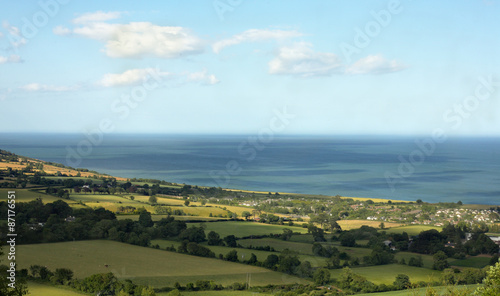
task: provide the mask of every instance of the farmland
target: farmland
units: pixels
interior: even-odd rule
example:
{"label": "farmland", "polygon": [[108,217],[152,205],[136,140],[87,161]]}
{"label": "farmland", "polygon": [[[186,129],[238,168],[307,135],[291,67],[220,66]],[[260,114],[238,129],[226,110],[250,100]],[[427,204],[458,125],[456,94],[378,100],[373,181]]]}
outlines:
{"label": "farmland", "polygon": [[73,269],[77,278],[82,278],[98,273],[112,272],[120,279],[132,279],[139,284],[157,287],[171,286],[176,282],[183,284],[201,279],[206,280],[213,280],[223,284],[231,284],[235,282],[245,282],[247,274],[251,274],[253,285],[281,284],[294,281],[306,283],[305,280],[275,272],[262,268],[235,263],[227,262],[215,259],[204,258],[130,245],[116,242],[101,240],[28,245],[18,246],[18,264],[20,268],[27,268],[31,265],[36,264],[46,266],[50,269],[78,267]]}
{"label": "farmland", "polygon": [[[248,237],[252,235],[258,236],[259,235],[269,235],[270,233],[277,234],[281,234],[285,228],[289,229],[295,232],[303,233],[307,233],[307,229],[300,227],[295,227],[280,225],[272,225],[253,222],[239,222],[229,221],[227,222],[217,222],[203,223],[206,227],[206,232],[213,231],[217,232],[223,237],[229,235],[234,235],[237,237]],[[194,225],[200,225],[197,223],[191,223]]]}

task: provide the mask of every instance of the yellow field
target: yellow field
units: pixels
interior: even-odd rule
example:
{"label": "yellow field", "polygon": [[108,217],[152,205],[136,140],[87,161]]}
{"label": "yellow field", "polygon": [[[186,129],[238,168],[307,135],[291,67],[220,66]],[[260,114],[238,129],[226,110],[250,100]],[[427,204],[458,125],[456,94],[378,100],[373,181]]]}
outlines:
{"label": "yellow field", "polygon": [[364,220],[339,220],[338,223],[341,226],[342,230],[346,230],[355,229],[359,228],[364,225],[376,228],[379,228],[381,222],[382,223],[383,222],[386,228],[398,227],[402,225],[401,223],[389,222],[380,221]]}

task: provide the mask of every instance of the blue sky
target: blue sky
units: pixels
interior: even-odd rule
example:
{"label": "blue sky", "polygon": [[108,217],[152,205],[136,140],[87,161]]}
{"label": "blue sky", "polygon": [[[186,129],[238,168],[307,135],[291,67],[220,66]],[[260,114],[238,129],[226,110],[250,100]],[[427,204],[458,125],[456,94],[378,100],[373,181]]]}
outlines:
{"label": "blue sky", "polygon": [[[0,132],[87,132],[101,128],[104,132],[129,133],[153,133],[254,134],[267,131],[285,134],[383,134],[428,135],[439,129],[450,135],[479,135],[500,136],[500,105],[498,93],[500,34],[500,2],[495,0],[475,1],[261,1],[235,0],[193,1],[94,1],[43,0],[39,1],[2,1],[0,36]],[[276,119],[280,120],[279,128],[273,128]]]}

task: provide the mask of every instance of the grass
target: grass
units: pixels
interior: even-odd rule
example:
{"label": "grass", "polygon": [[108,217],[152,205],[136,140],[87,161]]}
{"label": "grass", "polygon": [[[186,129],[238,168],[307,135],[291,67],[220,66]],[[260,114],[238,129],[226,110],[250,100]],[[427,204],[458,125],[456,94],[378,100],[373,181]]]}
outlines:
{"label": "grass", "polygon": [[389,228],[398,227],[402,225],[401,223],[389,222],[380,221],[362,220],[339,220],[338,223],[341,226],[342,230],[346,230],[357,229],[364,225],[376,228],[379,228],[380,224],[384,222],[385,228]]}
{"label": "grass", "polygon": [[307,229],[299,227],[293,227],[281,225],[272,225],[254,222],[249,222],[243,221],[239,222],[233,221],[229,221],[225,222],[217,222],[205,223],[206,227],[206,233],[213,231],[217,232],[221,237],[223,237],[234,234],[237,237],[247,237],[253,235],[268,235],[271,233],[275,234],[279,234],[283,233],[283,229],[287,228],[295,232],[307,233]]}
{"label": "grass", "polygon": [[[426,281],[439,281],[441,272],[424,268],[413,267],[405,265],[393,264],[388,265],[384,265],[364,267],[352,268],[353,272],[366,278],[370,281],[376,284],[392,284],[398,274],[405,274],[409,276],[411,282]],[[330,270],[333,278],[338,278],[342,272],[342,269]]]}
{"label": "grass", "polygon": [[251,274],[253,285],[284,284],[294,282],[307,283],[308,281],[258,267],[207,258],[199,257],[130,245],[113,241],[99,240],[85,241],[27,245],[20,245],[17,250],[19,255],[16,265],[21,269],[36,264],[46,266],[52,270],[59,268],[69,268],[73,270],[76,278],[83,278],[98,273],[112,272],[120,279],[130,279],[136,283],[156,287],[173,286],[176,281],[182,284],[202,279],[207,280],[213,280],[224,285],[228,285],[237,282],[245,282],[247,274]]}
{"label": "grass", "polygon": [[[253,252],[256,256],[259,261],[264,261],[269,255],[274,254],[279,256],[278,252],[263,251],[259,250],[240,248],[233,248],[225,246],[210,246],[205,243],[201,244],[208,248],[214,252],[217,257],[220,254],[225,255],[232,250],[236,250],[240,261],[248,260]],[[309,261],[313,267],[321,267],[326,266],[326,258],[309,255],[299,255],[299,260],[304,261]],[[152,240],[151,244],[153,245],[158,244],[162,250],[173,245],[176,249],[181,243],[177,241],[161,240]]]}
{"label": "grass", "polygon": [[[170,216],[175,218],[175,220],[179,220],[184,221],[189,223],[190,220],[198,221],[200,220],[207,221],[211,221],[220,219],[224,219],[223,218],[213,217],[205,217],[185,216],[180,216],[172,215]],[[135,214],[124,214],[122,215],[117,215],[117,219],[121,220],[126,219],[133,219],[131,220],[137,221],[139,217],[139,215]],[[162,218],[166,218],[169,216],[165,214],[158,214],[156,215],[154,214],[151,216],[153,221],[158,221],[162,219]]]}
{"label": "grass", "polygon": [[53,202],[59,200],[63,200],[71,206],[75,206],[77,205],[74,201],[61,199],[60,198],[43,193],[26,189],[12,189],[2,188],[0,191],[0,201],[7,201],[8,191],[15,191],[16,198],[16,202],[29,202],[34,200],[38,198],[41,198],[44,204]]}
{"label": "grass", "polygon": [[35,282],[28,282],[28,286],[29,294],[27,295],[40,296],[76,296],[87,295],[89,294],[80,293],[69,289],[69,288],[62,286],[55,286],[37,283]]}
{"label": "grass", "polygon": [[[227,290],[229,291],[199,291],[195,292],[191,291],[192,292],[181,292],[181,296],[247,296],[266,295],[272,295],[270,294],[260,292],[242,291],[231,291]],[[162,296],[166,296],[169,294],[165,292],[166,293],[158,293],[155,295]]]}
{"label": "grass", "polygon": [[450,266],[465,267],[482,268],[489,265],[489,263],[491,259],[491,257],[475,256],[477,257],[469,257],[465,259],[455,260],[450,262]]}
{"label": "grass", "polygon": [[391,228],[387,230],[385,230],[389,233],[398,233],[400,234],[404,232],[407,232],[409,236],[417,235],[421,232],[433,229],[440,231],[443,229],[441,227],[424,225],[410,225],[408,226],[404,226]]}
{"label": "grass", "polygon": [[420,256],[422,257],[423,263],[423,267],[427,268],[432,269],[433,263],[434,263],[433,256],[431,255],[427,255],[419,254],[408,252],[399,252],[395,255],[395,259],[399,261],[404,258],[407,265],[411,257],[415,257],[416,258]]}
{"label": "grass", "polygon": [[431,295],[426,293],[429,290],[434,290],[437,294],[431,294],[434,295],[444,295],[445,292],[451,293],[454,295],[454,292],[468,292],[470,295],[476,288],[481,285],[462,285],[460,286],[450,286],[430,287],[413,289],[409,290],[393,291],[376,293],[362,294],[355,294],[358,296],[420,296]]}
{"label": "grass", "polygon": [[297,252],[301,254],[307,254],[312,255],[312,244],[295,242],[286,241],[277,239],[265,238],[260,239],[252,239],[238,240],[238,243],[245,247],[254,246],[269,246],[274,248],[275,250],[280,251],[284,250],[286,248]]}

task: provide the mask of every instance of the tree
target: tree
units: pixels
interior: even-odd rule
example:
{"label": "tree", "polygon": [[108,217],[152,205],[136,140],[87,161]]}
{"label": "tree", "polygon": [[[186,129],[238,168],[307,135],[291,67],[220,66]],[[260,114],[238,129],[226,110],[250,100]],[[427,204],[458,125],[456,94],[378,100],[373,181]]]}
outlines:
{"label": "tree", "polygon": [[[27,295],[28,293],[28,288],[24,279],[20,278],[16,278],[16,282],[15,287],[13,290],[10,286],[9,288],[10,281],[7,277],[11,275],[8,275],[6,269],[2,269],[0,272],[0,295],[5,296],[20,296]],[[3,258],[3,253],[0,245],[0,258]]]}
{"label": "tree", "polygon": [[281,236],[282,239],[286,241],[290,239],[292,237],[293,233],[293,231],[287,228],[286,228],[284,229],[283,230],[283,234]]}
{"label": "tree", "polygon": [[208,245],[211,245],[216,246],[223,245],[223,242],[219,235],[219,234],[214,231],[210,231],[208,234]]}
{"label": "tree", "polygon": [[475,292],[474,295],[480,296],[493,296],[500,295],[500,261],[495,264],[495,266],[491,266],[487,272],[486,278],[483,281],[483,287],[478,288]]}
{"label": "tree", "polygon": [[274,254],[270,254],[263,263],[263,266],[267,268],[273,268],[277,265],[279,261],[279,257],[278,256]]}
{"label": "tree", "polygon": [[251,215],[252,214],[248,211],[243,211],[242,213],[242,217],[244,217],[247,221]]}
{"label": "tree", "polygon": [[328,269],[324,268],[320,268],[314,272],[313,279],[315,283],[319,285],[323,285],[329,282],[330,280],[330,273]]}
{"label": "tree", "polygon": [[187,208],[189,206],[190,202],[189,200],[185,200],[184,204]]}
{"label": "tree", "polygon": [[350,247],[354,247],[356,243],[356,242],[355,238],[353,234],[349,232],[345,232],[341,234],[340,238],[340,242],[342,246]]}
{"label": "tree", "polygon": [[449,264],[447,260],[448,257],[446,255],[443,251],[437,251],[433,256],[434,261],[433,268],[433,269],[442,271],[443,270],[448,267],[449,267]]}
{"label": "tree", "polygon": [[154,224],[151,217],[151,213],[149,213],[149,212],[145,210],[141,212],[139,216],[139,224],[144,227],[150,227],[154,225]]}
{"label": "tree", "polygon": [[151,195],[149,198],[149,203],[153,204],[157,204],[157,197],[155,195]]}
{"label": "tree", "polygon": [[236,238],[234,235],[229,235],[223,238],[224,241],[228,247],[237,247]]}
{"label": "tree", "polygon": [[385,226],[384,222],[381,222],[379,226],[379,228],[383,230],[384,228],[385,230]]}
{"label": "tree", "polygon": [[396,288],[396,289],[401,290],[409,288],[411,283],[410,284],[409,276],[404,274],[398,274],[393,284]]}
{"label": "tree", "polygon": [[233,262],[237,262],[239,261],[238,259],[238,255],[236,250],[232,250],[225,255],[225,260]]}

